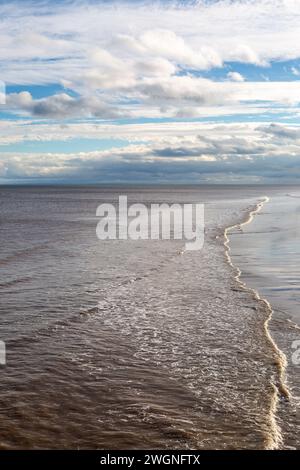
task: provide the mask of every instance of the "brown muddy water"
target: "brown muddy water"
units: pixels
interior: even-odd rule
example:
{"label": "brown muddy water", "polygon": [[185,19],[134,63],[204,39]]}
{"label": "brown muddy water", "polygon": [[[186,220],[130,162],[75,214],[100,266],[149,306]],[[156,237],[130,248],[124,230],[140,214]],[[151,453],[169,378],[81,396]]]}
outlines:
{"label": "brown muddy water", "polygon": [[[292,441],[290,431],[297,408],[277,393],[280,385],[279,354],[266,333],[267,307],[236,281],[236,268],[230,265],[225,254],[224,228],[245,221],[262,196],[273,198],[293,192],[293,188],[251,186],[161,187],[95,187],[0,187],[0,340],[6,342],[7,364],[1,367],[0,396],[0,448],[5,449],[23,448],[120,449],[255,449],[297,446],[299,436]],[[205,245],[201,251],[182,253],[182,240],[99,241],[96,236],[96,207],[103,202],[116,203],[120,194],[128,195],[129,202],[160,203],[205,203]],[[254,289],[261,286],[252,281],[258,273],[252,270],[256,242],[246,241],[244,225],[243,235],[231,234],[232,260],[243,270],[247,263],[247,275]],[[276,327],[272,319],[269,326],[277,346],[287,354],[290,342],[288,329]],[[286,254],[285,287],[293,280],[293,302],[298,300],[299,273],[296,269],[289,271]],[[259,220],[266,220],[265,207],[248,227],[247,231]],[[283,286],[283,281],[274,276],[266,287]],[[280,295],[282,310],[286,311],[289,301]],[[289,320],[285,317],[278,320],[286,326]],[[266,274],[265,261],[261,268]]]}

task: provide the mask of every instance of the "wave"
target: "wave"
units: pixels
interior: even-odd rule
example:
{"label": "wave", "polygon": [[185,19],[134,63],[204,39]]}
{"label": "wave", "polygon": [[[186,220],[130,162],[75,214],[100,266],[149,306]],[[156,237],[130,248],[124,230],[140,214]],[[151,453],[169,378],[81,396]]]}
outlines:
{"label": "wave", "polygon": [[18,278],[10,281],[2,282],[0,284],[0,289],[3,289],[12,287],[16,285],[25,283],[31,281],[32,278],[30,277],[24,277],[22,278]]}
{"label": "wave", "polygon": [[41,252],[48,246],[48,242],[44,243],[20,250],[17,251],[9,255],[4,258],[0,259],[0,266],[4,266],[7,265],[12,262],[17,261],[21,261],[26,257],[30,256],[33,254]]}

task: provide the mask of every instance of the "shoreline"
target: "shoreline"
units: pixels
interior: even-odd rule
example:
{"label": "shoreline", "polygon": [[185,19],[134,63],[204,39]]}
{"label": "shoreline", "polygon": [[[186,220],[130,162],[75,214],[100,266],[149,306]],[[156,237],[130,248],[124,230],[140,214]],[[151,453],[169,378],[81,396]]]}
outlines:
{"label": "shoreline", "polygon": [[230,254],[230,233],[233,229],[242,227],[251,223],[256,215],[261,211],[264,206],[270,200],[266,195],[261,201],[257,203],[253,210],[251,209],[245,221],[226,227],[223,234],[224,238],[225,256],[228,263],[236,273],[234,278],[238,285],[244,290],[251,293],[256,301],[263,306],[263,309],[266,314],[266,318],[264,324],[264,329],[265,335],[275,354],[274,358],[278,376],[276,381],[271,380],[271,385],[273,389],[273,394],[271,398],[269,414],[270,435],[266,436],[266,441],[265,450],[271,450],[280,449],[283,444],[283,439],[280,426],[277,421],[277,414],[280,401],[282,399],[289,401],[291,396],[286,384],[286,376],[287,362],[285,354],[280,349],[277,345],[270,332],[269,325],[272,319],[274,311],[268,300],[260,296],[259,292],[249,286],[241,280],[242,271],[238,266],[233,263]]}
{"label": "shoreline", "polygon": [[[31,271],[37,260],[42,260],[40,278],[33,277],[25,286],[13,283],[6,291],[8,321],[3,330],[9,342],[11,366],[3,370],[1,402],[3,406],[2,426],[10,431],[2,433],[2,448],[74,447],[74,437],[78,447],[120,449],[137,448],[217,450],[261,450],[287,447],[286,430],[292,434],[294,420],[287,421],[287,413],[293,413],[289,402],[278,401],[278,381],[277,356],[266,335],[267,305],[257,302],[250,290],[242,289],[234,277],[237,273],[226,260],[223,234],[227,226],[232,259],[243,271],[241,279],[252,287],[250,280],[244,278],[247,245],[241,240],[240,258],[235,258],[235,242],[237,229],[230,231],[229,226],[250,220],[262,193],[242,192],[235,194],[222,190],[216,193],[190,192],[179,195],[175,190],[166,197],[168,202],[197,202],[202,198],[207,202],[205,246],[196,253],[187,251],[184,256],[178,256],[183,241],[100,244],[86,223],[86,198],[78,207],[78,193],[69,190],[58,219],[56,213],[49,215],[51,242],[44,253],[31,251],[22,264],[9,263],[4,267],[10,278],[23,280],[23,272]],[[37,195],[41,201],[30,232],[30,243],[40,243],[40,226],[52,195],[41,197],[38,190]],[[74,240],[74,224],[66,224],[64,237],[60,237],[62,224],[72,207],[80,216],[78,237],[66,253],[66,240]],[[12,215],[18,229],[20,218],[27,229],[27,221],[19,217],[25,210],[30,212],[32,200],[23,196]],[[276,320],[276,309],[274,304],[274,317],[269,327],[276,344],[289,356],[280,339],[286,334],[279,324],[281,338],[274,334],[273,327]],[[64,276],[64,283],[52,267],[59,253],[65,254],[65,262],[58,266]],[[45,310],[40,310],[45,282],[50,286]],[[81,315],[82,309],[99,305],[95,314]],[[155,201],[157,197],[151,193],[144,195],[142,201]],[[102,196],[97,193],[88,200],[92,209],[96,199]],[[32,305],[31,288],[40,287]],[[14,253],[15,245],[7,241],[7,253]],[[20,292],[27,292],[24,305],[20,306]],[[249,228],[265,221],[265,216],[255,220]],[[5,392],[12,384],[15,388],[9,397]],[[73,395],[72,408],[64,399]],[[60,434],[59,442],[53,435],[53,428]],[[7,222],[8,231],[12,226],[10,217]]]}

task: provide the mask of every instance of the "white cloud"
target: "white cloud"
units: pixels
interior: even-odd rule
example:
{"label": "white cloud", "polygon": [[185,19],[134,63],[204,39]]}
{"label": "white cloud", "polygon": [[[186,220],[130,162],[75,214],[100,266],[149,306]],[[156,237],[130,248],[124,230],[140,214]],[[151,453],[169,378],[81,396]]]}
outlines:
{"label": "white cloud", "polygon": [[228,124],[216,125],[212,123],[190,122],[160,122],[125,124],[121,125],[95,122],[74,122],[66,124],[43,122],[38,124],[25,120],[18,120],[17,122],[7,121],[0,121],[0,144],[2,145],[19,142],[32,141],[64,141],[76,138],[99,139],[123,139],[132,142],[136,141],[163,142],[169,144],[172,142],[181,142],[185,139],[191,142],[197,140],[199,135],[207,136],[211,135],[217,138],[222,138],[228,134],[233,135],[238,134],[250,139],[254,129],[258,126],[263,124],[256,123],[250,124]]}
{"label": "white cloud", "polygon": [[219,67],[223,64],[221,58],[215,50],[208,46],[203,46],[195,50],[186,43],[184,39],[176,34],[172,31],[164,29],[152,29],[154,30],[149,30],[142,34],[139,41],[148,53],[158,55],[173,60],[178,63],[202,70],[209,69],[213,67]]}
{"label": "white cloud", "polygon": [[[0,78],[8,83],[27,85],[38,84],[62,84],[66,92],[36,99],[27,91],[8,95],[5,110],[27,117],[27,121],[0,122],[1,144],[40,140],[45,141],[70,140],[76,137],[95,138],[123,138],[132,143],[129,147],[94,153],[2,154],[0,164],[2,177],[19,178],[34,176],[50,178],[79,176],[89,179],[94,175],[104,179],[121,178],[123,173],[129,179],[134,172],[143,176],[161,174],[182,178],[219,178],[223,174],[246,174],[251,178],[274,178],[281,173],[288,179],[298,175],[300,148],[298,129],[274,124],[221,125],[181,122],[136,124],[121,126],[99,122],[121,118],[211,118],[229,116],[256,115],[255,119],[272,119],[277,115],[299,115],[300,81],[265,81],[260,70],[261,81],[251,82],[225,63],[231,61],[267,68],[271,62],[300,58],[299,24],[300,6],[297,0],[200,1],[173,5],[160,3],[136,2],[129,4],[120,1],[116,4],[91,1],[87,9],[86,2],[73,1],[53,3],[46,0],[37,7],[35,2],[0,2],[1,23]],[[48,120],[80,118],[78,122],[63,126]],[[222,68],[223,82],[202,77],[217,76],[216,68]],[[297,77],[299,71],[296,66],[289,69]]]}
{"label": "white cloud", "polygon": [[232,71],[231,71],[227,73],[227,78],[230,80],[237,82],[241,82],[245,81],[245,78],[240,73]]}
{"label": "white cloud", "polygon": [[291,69],[292,74],[296,76],[299,76],[300,75],[300,71],[297,69],[299,68],[293,67]]}
{"label": "white cloud", "polygon": [[[216,178],[220,181],[225,181],[232,177],[238,178],[239,174],[258,181],[272,181],[281,176],[290,181],[294,181],[300,178],[299,164],[300,156],[300,128],[291,128],[286,126],[254,124],[238,124],[222,125],[186,123],[181,130],[181,135],[176,135],[174,125],[166,123],[163,133],[157,125],[156,131],[146,143],[133,143],[125,148],[113,148],[101,151],[69,153],[21,154],[2,152],[0,159],[2,178],[21,180],[37,177],[48,180],[74,179],[79,178],[83,181],[91,181],[95,178],[100,181],[133,181],[136,177],[147,180],[153,178],[177,181],[186,180],[195,181],[207,181]],[[151,125],[128,126],[126,132],[134,134],[139,126],[144,128],[144,135],[152,133]],[[188,132],[184,132],[184,126]]]}
{"label": "white cloud", "polygon": [[[261,65],[266,65],[272,60],[282,60],[300,57],[299,26],[300,12],[299,2],[292,0],[264,0],[207,2],[203,0],[194,4],[173,6],[148,2],[129,4],[118,2],[118,6],[92,2],[87,9],[83,2],[56,3],[54,11],[51,3],[44,2],[37,7],[30,2],[0,4],[1,24],[1,46],[0,58],[2,65],[2,74],[5,80],[49,81],[61,74],[63,79],[71,79],[90,66],[91,52],[96,46],[121,60],[138,55],[148,58],[158,57],[165,58],[179,64],[202,70],[220,66],[225,61],[232,60]],[[24,70],[23,78],[18,75],[17,63],[11,64],[12,59],[21,63]],[[47,58],[53,61],[46,64]],[[101,58],[107,64],[107,58]]]}
{"label": "white cloud", "polygon": [[[84,70],[79,80],[73,84],[76,86],[82,82],[89,88],[96,89],[116,89],[123,91],[133,88],[137,85],[138,81],[147,78],[155,77],[158,79],[168,77],[176,72],[176,66],[171,62],[161,57],[151,57],[145,58],[143,57],[120,59],[114,56],[107,51],[99,48],[94,50],[91,56],[92,64],[91,68]],[[72,86],[72,81],[69,85]]]}
{"label": "white cloud", "polygon": [[32,103],[23,102],[29,97],[10,98],[9,102],[34,116],[54,117],[91,116],[113,117],[126,114],[140,116],[142,109],[147,117],[162,116],[201,116],[205,107],[214,107],[214,114],[225,115],[224,107],[236,106],[243,102],[267,101],[269,106],[280,104],[287,107],[299,103],[299,90],[288,82],[277,84],[271,82],[243,83],[243,75],[234,71],[229,72],[227,83],[215,83],[211,80],[201,78],[201,72],[216,67],[221,67],[224,61],[236,61],[266,66],[271,61],[300,57],[300,47],[298,27],[300,16],[300,5],[292,0],[253,0],[244,2],[224,0],[220,2],[199,1],[194,4],[165,5],[157,3],[114,4],[90,2],[89,7],[78,1],[57,4],[55,10],[47,0],[37,8],[33,2],[14,2],[0,5],[1,25],[0,77],[3,81],[25,84],[61,83],[79,94],[80,98],[74,98],[65,93]]}
{"label": "white cloud", "polygon": [[44,98],[34,100],[29,92],[14,93],[7,95],[7,109],[32,116],[44,118],[54,118],[63,119],[71,117],[97,117],[103,119],[109,119],[125,117],[137,118],[142,117],[199,117],[250,113],[255,114],[283,112],[288,113],[294,113],[298,110],[300,99],[300,82],[296,81],[288,82],[253,82],[231,81],[218,82],[198,77],[173,75],[169,76],[157,76],[154,76],[136,80],[133,86],[126,84],[126,93],[122,94],[124,82],[118,87],[116,81],[108,90],[103,88],[102,93],[90,93],[85,96],[74,97],[67,93],[60,93]]}
{"label": "white cloud", "polygon": [[267,63],[267,59],[263,59],[259,57],[259,53],[257,52],[252,48],[245,44],[239,44],[239,45],[235,47],[230,51],[229,51],[227,56],[227,60],[244,63],[248,64],[252,64],[262,66],[266,66],[268,62]]}
{"label": "white cloud", "polygon": [[120,107],[117,108],[109,105],[94,96],[75,98],[65,93],[56,94],[45,98],[34,100],[29,92],[21,92],[19,93],[13,93],[8,95],[6,100],[8,108],[20,110],[25,113],[34,117],[60,119],[58,118],[78,117],[82,116],[89,117],[96,117],[104,119],[118,118],[126,116],[126,111],[123,112]]}

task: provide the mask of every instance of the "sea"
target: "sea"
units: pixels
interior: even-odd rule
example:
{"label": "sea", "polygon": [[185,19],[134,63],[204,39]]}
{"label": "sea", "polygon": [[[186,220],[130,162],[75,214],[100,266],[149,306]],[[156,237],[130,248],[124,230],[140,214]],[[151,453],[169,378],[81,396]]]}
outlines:
{"label": "sea", "polygon": [[[300,429],[299,407],[300,281],[300,188],[294,186],[198,185],[0,186],[0,341],[6,352],[6,360],[0,367],[0,449],[299,449]],[[183,239],[99,240],[96,234],[98,205],[105,203],[118,204],[119,195],[126,195],[130,204],[205,204],[205,234],[203,247],[195,251],[185,250]]]}

